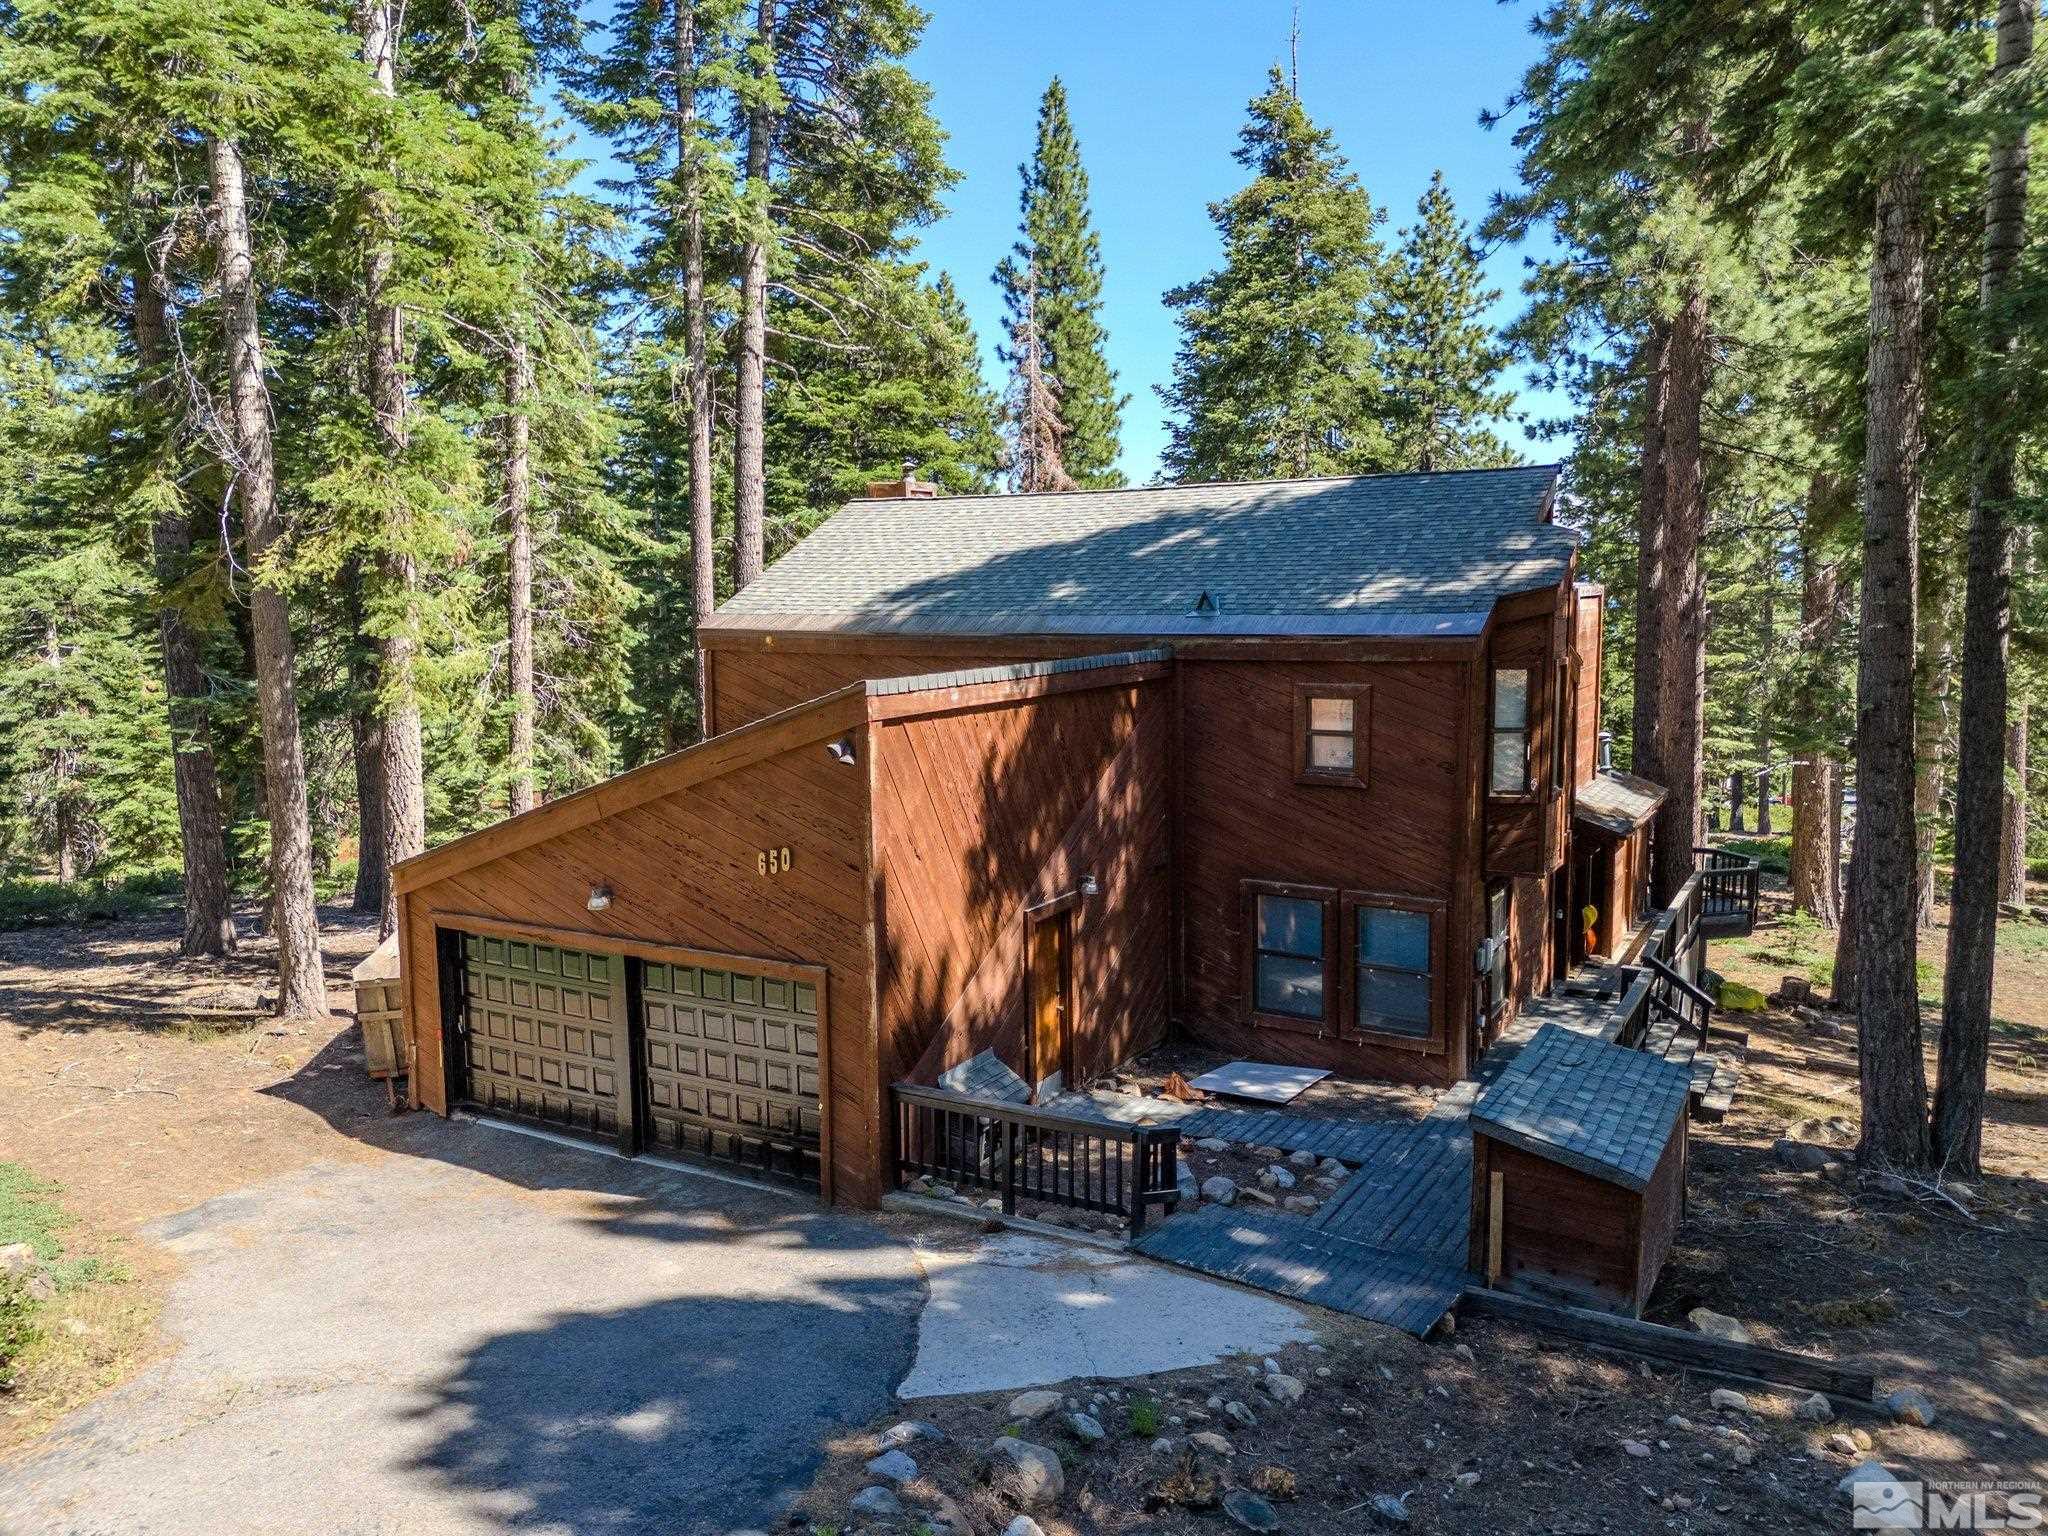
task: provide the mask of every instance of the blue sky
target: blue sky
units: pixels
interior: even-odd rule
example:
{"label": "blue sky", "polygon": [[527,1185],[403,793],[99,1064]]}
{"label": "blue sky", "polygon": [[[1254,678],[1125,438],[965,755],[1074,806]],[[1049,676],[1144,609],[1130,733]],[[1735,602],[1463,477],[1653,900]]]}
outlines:
{"label": "blue sky", "polygon": [[[1000,376],[992,349],[1001,327],[1000,297],[988,275],[1017,232],[1018,164],[1031,153],[1038,100],[1053,73],[1066,83],[1102,242],[1110,361],[1131,398],[1124,417],[1122,468],[1136,484],[1153,479],[1167,436],[1154,386],[1168,380],[1178,335],[1161,294],[1213,267],[1220,251],[1206,206],[1242,185],[1244,173],[1231,157],[1247,103],[1287,52],[1290,0],[924,0],[932,19],[911,66],[932,85],[951,163],[964,174],[949,196],[950,216],[923,232],[921,255],[952,274],[971,310],[992,382]],[[1494,191],[1516,184],[1509,123],[1488,131],[1477,123],[1481,109],[1500,107],[1538,51],[1526,28],[1534,5],[1475,0],[1301,0],[1301,92],[1311,116],[1330,131],[1377,204],[1388,209],[1387,235],[1409,220],[1433,170],[1441,168],[1462,214],[1476,221]],[[1517,314],[1525,251],[1508,248],[1488,260],[1500,322]],[[1525,392],[1521,404],[1541,415],[1563,414],[1561,402]],[[1526,445],[1534,460],[1559,457],[1560,443]]]}

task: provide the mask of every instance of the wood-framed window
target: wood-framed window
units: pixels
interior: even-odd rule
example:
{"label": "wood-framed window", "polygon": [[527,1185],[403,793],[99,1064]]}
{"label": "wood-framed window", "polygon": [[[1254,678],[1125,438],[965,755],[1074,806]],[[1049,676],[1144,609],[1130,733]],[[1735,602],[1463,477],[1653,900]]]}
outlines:
{"label": "wood-framed window", "polygon": [[1297,684],[1295,688],[1295,775],[1298,783],[1366,788],[1370,738],[1371,686]]}
{"label": "wood-framed window", "polygon": [[1531,669],[1524,667],[1498,666],[1492,669],[1491,692],[1489,770],[1489,792],[1495,796],[1511,797],[1528,795],[1531,790],[1529,743]]}
{"label": "wood-framed window", "polygon": [[1245,1013],[1255,1023],[1320,1033],[1331,1026],[1336,1016],[1338,981],[1336,958],[1337,892],[1331,888],[1246,880],[1242,886],[1244,942]]}
{"label": "wood-framed window", "polygon": [[1345,893],[1343,902],[1349,953],[1349,1030],[1380,1043],[1426,1048],[1443,1039],[1445,955],[1447,904],[1440,900],[1390,893]]}

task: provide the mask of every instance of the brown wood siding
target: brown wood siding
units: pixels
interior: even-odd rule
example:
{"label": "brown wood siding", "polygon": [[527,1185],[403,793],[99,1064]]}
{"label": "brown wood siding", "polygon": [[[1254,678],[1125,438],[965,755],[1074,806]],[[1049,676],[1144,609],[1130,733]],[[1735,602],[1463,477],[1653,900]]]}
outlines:
{"label": "brown wood siding", "polygon": [[764,643],[758,640],[720,644],[713,673],[713,726],[721,734],[854,682],[921,675],[933,672],[1138,648],[1135,641],[1129,645],[1104,639],[952,640],[934,638],[928,641],[863,642],[856,640],[837,645]]}
{"label": "brown wood siding", "polygon": [[[1566,728],[1568,699],[1560,697],[1557,680],[1564,631],[1561,610],[1548,608],[1507,621],[1496,628],[1489,649],[1489,668],[1525,668],[1529,671],[1528,754],[1531,789],[1525,796],[1489,796],[1487,805],[1485,866],[1488,875],[1545,874],[1562,858],[1569,805],[1555,774],[1559,732]],[[1481,758],[1490,765],[1491,690],[1488,678],[1488,735],[1480,742]]]}
{"label": "brown wood siding", "polygon": [[1633,1309],[1637,1316],[1649,1299],[1683,1216],[1689,1129],[1688,1115],[1681,1114],[1642,1197],[1639,1267]]}
{"label": "brown wood siding", "polygon": [[877,726],[874,741],[879,1047],[882,1080],[933,1080],[940,1072],[987,1048],[1028,1079],[1027,909],[1075,891],[1083,874],[1095,874],[1102,892],[1072,904],[1072,1068],[1076,1081],[1098,1074],[1162,1039],[1169,1012],[1171,675],[1150,681],[908,718]]}
{"label": "brown wood siding", "polygon": [[[1256,1059],[1296,1062],[1352,1075],[1434,1083],[1449,1082],[1471,1008],[1466,947],[1448,942],[1440,986],[1452,1041],[1442,1054],[1300,1030],[1254,1026],[1245,1018],[1243,883],[1261,881],[1450,900],[1457,894],[1465,820],[1460,814],[1461,766],[1467,752],[1468,668],[1461,662],[1242,662],[1183,659],[1179,664],[1182,935],[1185,1027],[1205,1044]],[[1365,789],[1295,783],[1295,688],[1320,684],[1372,687],[1371,753]],[[1338,945],[1340,974],[1349,958]]]}
{"label": "brown wood siding", "polygon": [[1596,587],[1579,587],[1576,596],[1574,647],[1576,658],[1576,727],[1573,754],[1573,788],[1593,778],[1598,768],[1598,740],[1601,727],[1601,680],[1604,657],[1604,591]]}
{"label": "brown wood siding", "polygon": [[[470,920],[542,926],[594,951],[661,956],[678,946],[766,961],[822,967],[831,982],[826,993],[826,1110],[833,1197],[862,1206],[878,1199],[875,1074],[869,1038],[867,915],[868,805],[866,774],[831,760],[815,740],[565,831],[556,836],[401,892],[409,1009],[418,1046],[420,1103],[445,1113],[449,1087],[442,1079],[439,980],[434,960],[436,927],[462,931]],[[759,873],[759,852],[785,846],[793,851],[792,868],[776,876]],[[612,887],[612,904],[601,913],[587,910],[588,890],[598,883]]]}
{"label": "brown wood siding", "polygon": [[1500,1216],[1502,1285],[1583,1300],[1608,1309],[1638,1310],[1634,1292],[1640,1270],[1639,1235],[1640,1197],[1633,1192],[1475,1133],[1475,1190],[1488,1188],[1492,1174],[1502,1174],[1504,1206]]}

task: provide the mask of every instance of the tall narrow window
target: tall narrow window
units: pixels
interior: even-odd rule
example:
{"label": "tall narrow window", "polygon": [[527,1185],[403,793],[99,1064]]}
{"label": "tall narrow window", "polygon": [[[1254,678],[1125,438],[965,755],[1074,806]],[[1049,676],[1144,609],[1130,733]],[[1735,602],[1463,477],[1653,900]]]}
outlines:
{"label": "tall narrow window", "polygon": [[1331,995],[1329,938],[1333,894],[1299,887],[1247,890],[1247,917],[1249,922],[1250,1012],[1318,1025],[1328,1021]]}
{"label": "tall narrow window", "polygon": [[1427,912],[1375,906],[1356,907],[1356,1024],[1361,1031],[1426,1036],[1432,1032],[1434,1009],[1432,916]]}
{"label": "tall narrow window", "polygon": [[1488,892],[1487,929],[1489,953],[1485,982],[1488,1019],[1498,1016],[1508,1000],[1508,971],[1510,896],[1508,886],[1499,883]]}
{"label": "tall narrow window", "polygon": [[1529,791],[1528,737],[1530,673],[1527,668],[1496,668],[1493,673],[1490,791],[1497,795],[1514,795]]}
{"label": "tall narrow window", "polygon": [[1295,701],[1296,744],[1295,767],[1298,782],[1365,788],[1370,735],[1370,687],[1362,685],[1297,685]]}

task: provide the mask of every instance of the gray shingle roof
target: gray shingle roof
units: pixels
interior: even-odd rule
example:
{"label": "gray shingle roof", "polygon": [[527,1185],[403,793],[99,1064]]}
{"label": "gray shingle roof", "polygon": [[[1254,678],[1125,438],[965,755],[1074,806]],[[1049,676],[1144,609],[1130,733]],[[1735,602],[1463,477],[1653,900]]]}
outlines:
{"label": "gray shingle roof", "polygon": [[[1578,538],[1548,521],[1555,466],[1495,470],[1159,487],[1112,491],[854,501],[841,509],[708,620],[707,629],[795,629],[869,633],[1176,636],[1197,635],[1449,635],[1478,633],[1497,599],[1562,581]],[[1195,611],[1205,593],[1215,612]]]}
{"label": "gray shingle roof", "polygon": [[1667,796],[1666,788],[1645,779],[1610,769],[1604,771],[1575,791],[1575,817],[1617,836],[1626,837],[1653,815]]}
{"label": "gray shingle roof", "polygon": [[1544,1025],[1474,1105],[1469,1121],[1475,1131],[1631,1190],[1644,1190],[1678,1120],[1687,1112],[1691,1075],[1688,1068],[1647,1053],[1589,1039],[1554,1025]]}

